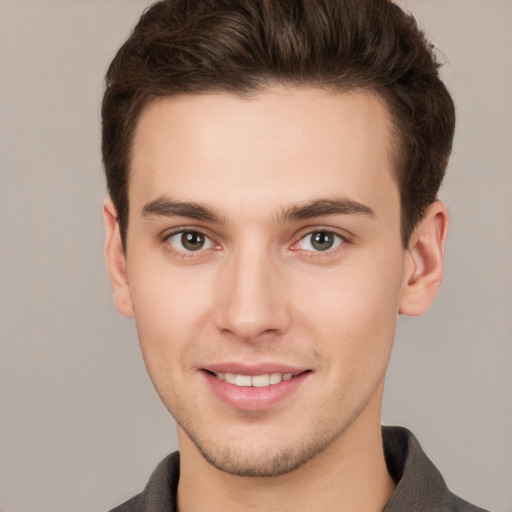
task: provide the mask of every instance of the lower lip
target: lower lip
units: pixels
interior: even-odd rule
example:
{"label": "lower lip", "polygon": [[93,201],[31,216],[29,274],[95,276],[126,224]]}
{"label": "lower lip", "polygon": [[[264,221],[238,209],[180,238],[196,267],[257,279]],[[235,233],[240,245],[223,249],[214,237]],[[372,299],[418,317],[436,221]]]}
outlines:
{"label": "lower lip", "polygon": [[259,411],[267,409],[277,404],[295,392],[308,376],[310,372],[304,372],[285,381],[275,384],[263,387],[249,387],[237,386],[220,380],[215,376],[205,371],[204,374],[213,392],[223,401],[232,407],[240,410],[251,411]]}

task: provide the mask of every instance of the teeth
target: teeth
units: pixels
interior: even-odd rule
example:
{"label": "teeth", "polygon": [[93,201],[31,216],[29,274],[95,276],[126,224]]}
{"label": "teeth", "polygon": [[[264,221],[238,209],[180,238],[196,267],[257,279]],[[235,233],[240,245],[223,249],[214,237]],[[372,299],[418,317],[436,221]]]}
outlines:
{"label": "teeth", "polygon": [[252,376],[251,381],[252,386],[257,387],[265,387],[270,385],[270,376],[267,374],[264,375]]}
{"label": "teeth", "polygon": [[[233,374],[229,373],[225,373],[224,376],[224,380],[230,384],[235,384],[236,380],[236,376]],[[221,374],[220,374],[216,376],[219,378],[219,375],[223,375]]]}
{"label": "teeth", "polygon": [[284,381],[290,380],[294,374],[290,373],[283,374],[279,373],[275,373],[252,376],[248,375],[241,375],[229,373],[217,373],[216,376],[219,380],[223,380],[230,384],[242,387],[266,387],[270,385],[274,385]]}
{"label": "teeth", "polygon": [[235,385],[240,386],[246,387],[250,387],[252,383],[252,379],[251,376],[245,375],[236,375],[235,381]]}
{"label": "teeth", "polygon": [[273,373],[269,375],[269,383],[272,384],[276,384],[282,381],[282,375],[278,373]]}

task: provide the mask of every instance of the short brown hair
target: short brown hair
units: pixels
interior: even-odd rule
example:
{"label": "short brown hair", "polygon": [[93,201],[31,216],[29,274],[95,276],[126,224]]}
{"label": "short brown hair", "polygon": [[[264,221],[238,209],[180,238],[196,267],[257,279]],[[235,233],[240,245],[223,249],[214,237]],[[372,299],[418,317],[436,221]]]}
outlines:
{"label": "short brown hair", "polygon": [[108,69],[102,108],[102,151],[109,192],[117,209],[122,237],[125,245],[129,210],[128,195],[130,155],[135,128],[142,109],[153,98],[184,93],[197,94],[216,91],[244,94],[260,90],[272,84],[307,85],[334,91],[344,91],[359,88],[376,92],[384,98],[392,115],[396,140],[396,175],[401,197],[402,239],[405,247],[414,228],[421,219],[427,206],[436,200],[450,154],[455,122],[454,104],[438,73],[440,65],[430,44],[412,17],[388,0],[163,0],[155,3],[144,12],[128,39],[119,50]]}

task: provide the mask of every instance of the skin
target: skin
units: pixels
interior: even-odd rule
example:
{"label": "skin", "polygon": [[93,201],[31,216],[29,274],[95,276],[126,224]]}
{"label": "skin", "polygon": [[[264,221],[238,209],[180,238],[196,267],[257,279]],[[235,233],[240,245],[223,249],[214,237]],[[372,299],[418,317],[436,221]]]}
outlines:
{"label": "skin", "polygon": [[[126,251],[122,248],[115,208],[109,199],[104,206],[107,234],[106,255],[118,311],[135,318],[144,360],[156,390],[177,421],[182,466],[177,501],[182,512],[194,510],[382,510],[395,486],[386,470],[379,427],[384,379],[399,313],[414,315],[423,313],[431,303],[441,282],[447,214],[443,203],[433,203],[404,250],[401,240],[399,192],[394,178],[390,120],[385,103],[375,94],[362,91],[335,94],[316,89],[273,87],[245,99],[221,93],[164,98],[147,105],[139,120],[133,144],[129,196],[130,211]],[[300,384],[276,403],[256,410],[227,403],[213,391],[209,369],[228,364],[263,368],[276,363],[304,370]],[[200,250],[187,250],[182,244],[182,232],[202,233],[206,244]],[[333,241],[332,249],[320,250],[312,242],[313,231]]]}

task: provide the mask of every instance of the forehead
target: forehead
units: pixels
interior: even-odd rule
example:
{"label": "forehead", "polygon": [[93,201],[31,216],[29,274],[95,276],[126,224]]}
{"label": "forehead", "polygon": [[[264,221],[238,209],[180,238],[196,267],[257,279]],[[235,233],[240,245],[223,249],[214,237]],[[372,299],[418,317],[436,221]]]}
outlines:
{"label": "forehead", "polygon": [[246,97],[223,93],[177,96],[153,101],[143,110],[136,129],[132,151],[129,203],[137,209],[144,206],[144,202],[165,195],[207,203],[222,202],[224,207],[234,212],[250,204],[275,211],[289,202],[301,202],[311,197],[342,195],[363,203],[377,205],[397,195],[394,173],[392,142],[392,126],[386,104],[378,95],[363,91],[336,93],[311,88],[279,87]]}

